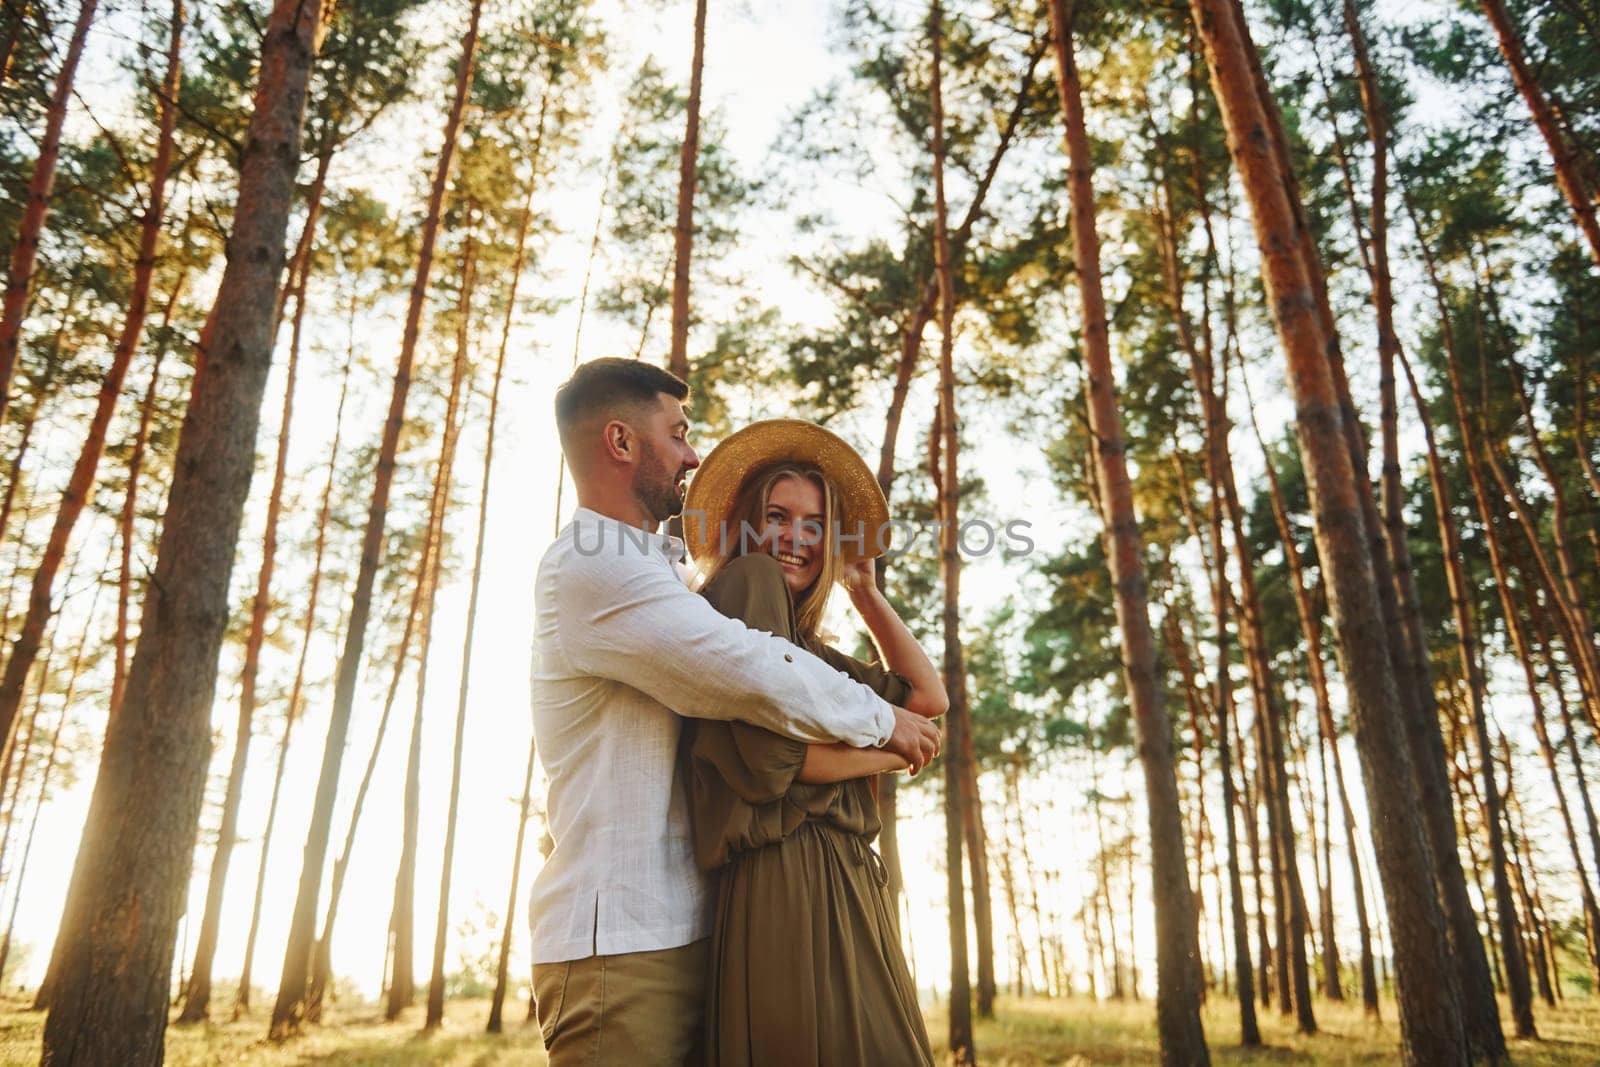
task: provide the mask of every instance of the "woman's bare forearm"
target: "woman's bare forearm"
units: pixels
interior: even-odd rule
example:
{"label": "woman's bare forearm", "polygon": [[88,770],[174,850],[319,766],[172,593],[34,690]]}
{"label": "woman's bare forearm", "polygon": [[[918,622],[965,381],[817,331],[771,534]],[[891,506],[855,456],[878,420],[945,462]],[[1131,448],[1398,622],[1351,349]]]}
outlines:
{"label": "woman's bare forearm", "polygon": [[905,705],[907,709],[928,717],[939,717],[948,710],[948,697],[939,671],[884,595],[872,584],[851,592],[851,600],[871,636],[885,667],[901,675],[911,684],[912,693]]}
{"label": "woman's bare forearm", "polygon": [[798,781],[811,784],[829,784],[886,772],[904,770],[909,764],[899,756],[878,748],[857,748],[841,743],[808,745],[805,760],[797,776]]}

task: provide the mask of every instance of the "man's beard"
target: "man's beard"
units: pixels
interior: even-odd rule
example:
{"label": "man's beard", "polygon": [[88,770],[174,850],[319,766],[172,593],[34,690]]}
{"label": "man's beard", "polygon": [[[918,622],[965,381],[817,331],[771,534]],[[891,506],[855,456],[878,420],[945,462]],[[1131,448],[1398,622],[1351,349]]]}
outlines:
{"label": "man's beard", "polygon": [[643,454],[641,463],[634,480],[633,493],[655,521],[660,522],[665,521],[682,512],[684,501],[677,487],[678,477],[685,473],[682,469],[669,474],[667,465],[662,462],[656,450],[647,443],[643,443]]}

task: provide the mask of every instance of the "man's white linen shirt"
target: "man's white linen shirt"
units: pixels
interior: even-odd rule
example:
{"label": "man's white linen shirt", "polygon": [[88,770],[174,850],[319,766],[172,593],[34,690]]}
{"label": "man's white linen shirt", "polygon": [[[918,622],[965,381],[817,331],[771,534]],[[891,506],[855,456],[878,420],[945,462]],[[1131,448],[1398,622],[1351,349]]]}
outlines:
{"label": "man's white linen shirt", "polygon": [[554,848],[531,886],[532,960],[544,963],[681,946],[710,934],[709,882],[695,863],[690,837],[687,785],[677,771],[681,716],[740,720],[807,742],[842,741],[860,747],[883,745],[894,730],[894,710],[874,692],[789,642],[724,616],[684,584],[682,541],[579,508],[541,559],[536,584],[532,688],[533,723],[537,752],[549,778],[547,817]]}

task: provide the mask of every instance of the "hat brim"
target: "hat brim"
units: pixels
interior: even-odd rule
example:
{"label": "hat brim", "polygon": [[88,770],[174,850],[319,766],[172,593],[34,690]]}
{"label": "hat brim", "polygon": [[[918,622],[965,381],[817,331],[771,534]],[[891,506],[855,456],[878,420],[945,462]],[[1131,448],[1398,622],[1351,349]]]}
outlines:
{"label": "hat brim", "polygon": [[[891,546],[888,503],[877,480],[858,452],[836,433],[801,419],[769,419],[753,423],[724,438],[705,458],[690,480],[685,499],[683,528],[686,547],[697,563],[710,559],[719,546],[738,492],[751,475],[780,462],[814,463],[833,486],[839,503],[837,552],[842,563],[848,564],[880,556]],[[726,534],[730,541],[739,535],[736,529]]]}

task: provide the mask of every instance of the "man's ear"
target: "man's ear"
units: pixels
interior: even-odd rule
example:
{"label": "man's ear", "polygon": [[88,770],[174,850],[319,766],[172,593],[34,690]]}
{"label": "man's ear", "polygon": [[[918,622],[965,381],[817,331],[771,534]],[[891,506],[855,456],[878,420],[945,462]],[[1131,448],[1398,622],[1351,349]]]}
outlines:
{"label": "man's ear", "polygon": [[638,441],[631,427],[623,421],[614,419],[607,422],[602,431],[603,443],[607,457],[616,462],[632,464],[638,460]]}

